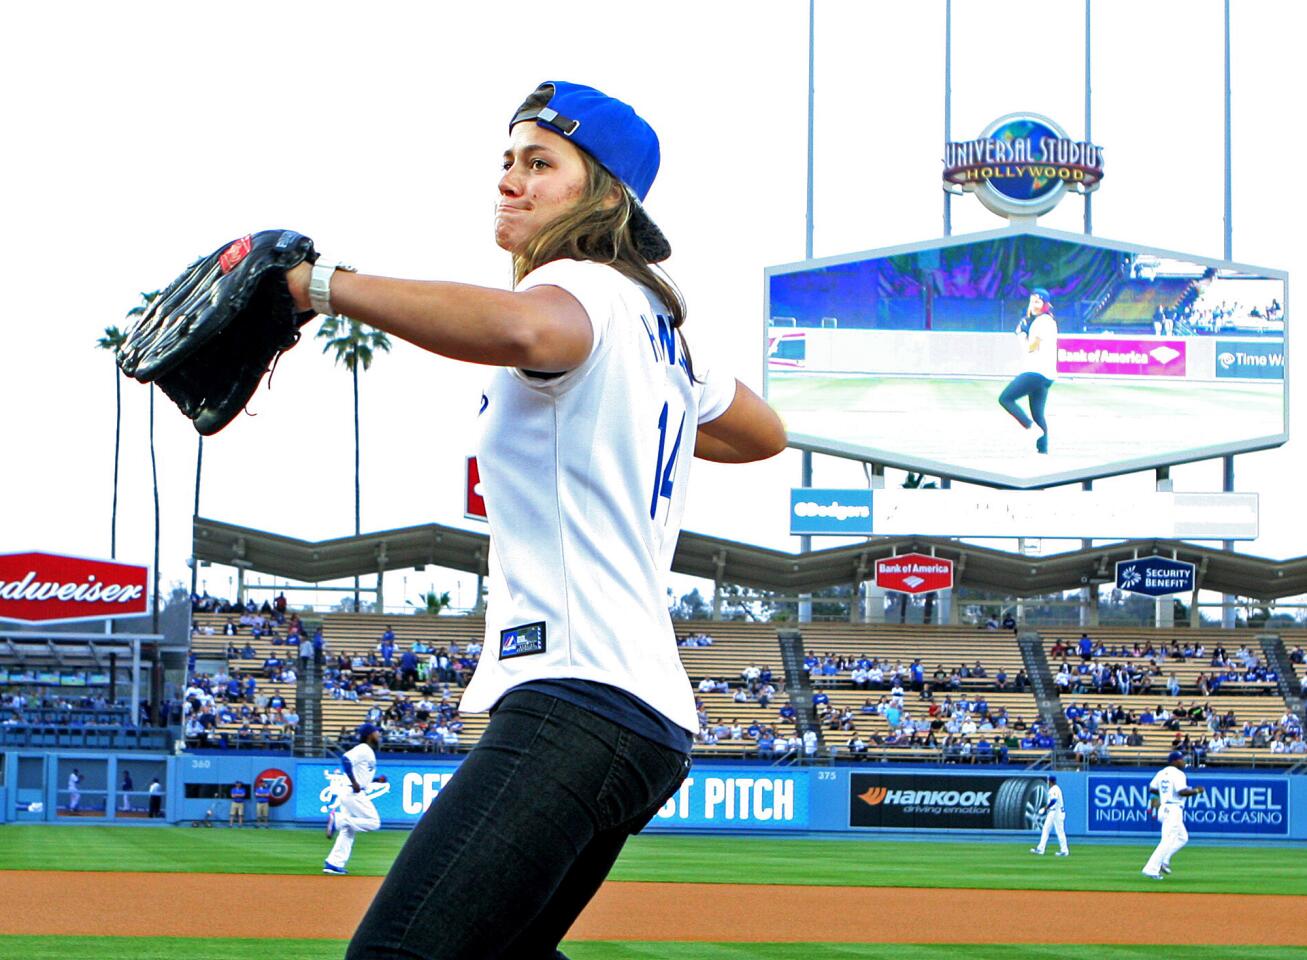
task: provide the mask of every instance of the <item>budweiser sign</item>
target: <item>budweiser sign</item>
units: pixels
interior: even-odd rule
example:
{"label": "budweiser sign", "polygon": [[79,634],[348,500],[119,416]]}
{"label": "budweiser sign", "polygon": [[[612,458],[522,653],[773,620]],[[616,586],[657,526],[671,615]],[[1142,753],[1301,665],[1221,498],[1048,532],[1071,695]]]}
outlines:
{"label": "budweiser sign", "polygon": [[33,623],[61,622],[138,616],[149,612],[149,571],[147,567],[114,562],[34,552],[0,555],[0,619]]}

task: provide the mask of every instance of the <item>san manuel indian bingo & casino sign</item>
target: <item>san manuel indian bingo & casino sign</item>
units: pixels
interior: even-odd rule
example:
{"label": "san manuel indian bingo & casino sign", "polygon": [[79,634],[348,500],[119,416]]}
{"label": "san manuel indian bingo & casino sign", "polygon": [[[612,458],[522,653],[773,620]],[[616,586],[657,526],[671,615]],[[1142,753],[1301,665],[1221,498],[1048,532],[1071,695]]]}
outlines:
{"label": "san manuel indian bingo & casino sign", "polygon": [[1039,114],[1024,112],[1005,115],[989,124],[978,139],[945,144],[943,179],[947,190],[973,192],[988,210],[1002,217],[1035,217],[1053,209],[1069,190],[1080,193],[1094,191],[1103,175],[1103,149],[1088,142],[1072,140],[1058,124]]}

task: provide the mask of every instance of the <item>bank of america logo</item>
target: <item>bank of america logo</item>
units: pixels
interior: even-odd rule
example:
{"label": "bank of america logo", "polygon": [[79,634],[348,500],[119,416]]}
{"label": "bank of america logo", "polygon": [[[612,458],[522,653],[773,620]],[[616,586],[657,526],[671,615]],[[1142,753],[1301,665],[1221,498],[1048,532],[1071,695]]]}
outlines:
{"label": "bank of america logo", "polygon": [[1124,572],[1121,581],[1121,587],[1128,589],[1132,588],[1140,583],[1142,579],[1141,573],[1135,567],[1128,567]]}
{"label": "bank of america logo", "polygon": [[916,588],[925,582],[924,578],[912,574],[911,576],[905,577],[903,582],[909,587]]}
{"label": "bank of america logo", "polygon": [[1164,366],[1177,358],[1181,355],[1179,351],[1167,346],[1158,346],[1148,354],[1160,364]]}

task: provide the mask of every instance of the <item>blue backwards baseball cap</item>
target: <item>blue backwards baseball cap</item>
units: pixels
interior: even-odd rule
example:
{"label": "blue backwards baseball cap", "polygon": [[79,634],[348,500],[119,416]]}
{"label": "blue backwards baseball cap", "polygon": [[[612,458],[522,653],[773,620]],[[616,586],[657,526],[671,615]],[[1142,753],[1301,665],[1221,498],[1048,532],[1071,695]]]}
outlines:
{"label": "blue backwards baseball cap", "polygon": [[356,730],[356,734],[361,742],[367,739],[372,733],[379,729],[373,724],[365,722],[359,725]]}
{"label": "blue backwards baseball cap", "polygon": [[1038,296],[1047,303],[1051,301],[1051,297],[1048,290],[1044,288],[1034,288],[1030,291],[1032,295]]}
{"label": "blue backwards baseball cap", "polygon": [[632,230],[641,253],[652,263],[670,257],[670,245],[641,206],[657,175],[660,163],[660,145],[655,131],[631,106],[592,87],[564,81],[547,81],[540,84],[512,116],[509,129],[518,123],[534,119],[539,126],[563,136],[585,151],[629,189],[637,202],[633,205]]}
{"label": "blue backwards baseball cap", "polygon": [[1168,756],[1168,763],[1183,759],[1183,753],[1179,751],[1171,751]]}

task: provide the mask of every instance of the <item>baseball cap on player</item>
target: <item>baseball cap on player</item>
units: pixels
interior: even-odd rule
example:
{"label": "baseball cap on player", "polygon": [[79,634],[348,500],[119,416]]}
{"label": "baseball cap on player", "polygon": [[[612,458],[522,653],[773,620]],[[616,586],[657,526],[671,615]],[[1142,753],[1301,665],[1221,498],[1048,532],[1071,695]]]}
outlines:
{"label": "baseball cap on player", "polygon": [[1179,751],[1171,751],[1168,756],[1168,763],[1171,763],[1181,759],[1183,759],[1183,753]]}
{"label": "baseball cap on player", "polygon": [[366,722],[359,725],[356,729],[356,733],[358,738],[361,742],[367,739],[370,735],[378,730],[377,726]]}
{"label": "baseball cap on player", "polygon": [[1051,301],[1051,297],[1049,291],[1044,288],[1034,288],[1030,291],[1032,295],[1038,296],[1047,303]]}
{"label": "baseball cap on player", "polygon": [[650,262],[665,260],[671,253],[670,244],[642,206],[659,170],[660,148],[657,135],[651,126],[626,103],[589,86],[563,81],[547,81],[540,84],[515,112],[508,128],[533,118],[539,126],[565,137],[589,154],[611,174],[629,189],[634,198],[631,228],[641,254]]}

